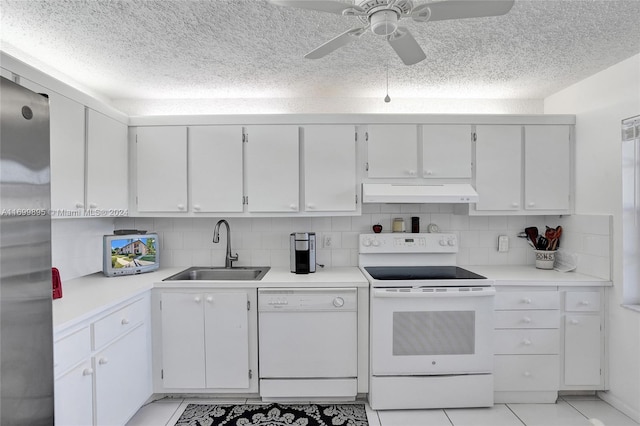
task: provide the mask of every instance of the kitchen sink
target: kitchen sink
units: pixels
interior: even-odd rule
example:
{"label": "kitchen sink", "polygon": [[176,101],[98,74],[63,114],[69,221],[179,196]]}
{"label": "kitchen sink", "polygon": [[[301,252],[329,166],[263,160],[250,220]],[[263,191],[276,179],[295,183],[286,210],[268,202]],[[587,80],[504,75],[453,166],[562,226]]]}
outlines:
{"label": "kitchen sink", "polygon": [[187,269],[162,280],[165,281],[181,281],[188,280],[211,281],[257,281],[262,279],[270,269],[270,267],[234,267],[230,268],[220,267],[191,267]]}

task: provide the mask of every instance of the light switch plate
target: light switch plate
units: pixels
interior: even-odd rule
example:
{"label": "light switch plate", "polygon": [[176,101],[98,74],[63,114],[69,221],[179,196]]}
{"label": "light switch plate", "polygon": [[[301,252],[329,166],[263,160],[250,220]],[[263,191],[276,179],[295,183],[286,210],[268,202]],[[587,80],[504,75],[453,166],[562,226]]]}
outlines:
{"label": "light switch plate", "polygon": [[500,235],[498,238],[498,252],[508,252],[509,248],[509,240],[508,236],[504,235]]}

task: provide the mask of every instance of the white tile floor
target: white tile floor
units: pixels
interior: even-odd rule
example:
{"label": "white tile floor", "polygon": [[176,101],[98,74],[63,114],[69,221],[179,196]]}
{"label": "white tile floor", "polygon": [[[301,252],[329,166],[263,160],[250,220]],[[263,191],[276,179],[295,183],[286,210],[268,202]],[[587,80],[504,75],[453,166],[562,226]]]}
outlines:
{"label": "white tile floor", "polygon": [[[369,426],[524,426],[591,426],[589,419],[596,419],[606,426],[640,426],[639,424],[597,397],[561,397],[556,404],[497,404],[491,408],[464,409],[406,410],[373,411],[366,404]],[[146,405],[128,422],[126,426],[173,426],[189,403],[259,403],[256,401],[243,399],[235,400],[227,400],[166,398]]]}

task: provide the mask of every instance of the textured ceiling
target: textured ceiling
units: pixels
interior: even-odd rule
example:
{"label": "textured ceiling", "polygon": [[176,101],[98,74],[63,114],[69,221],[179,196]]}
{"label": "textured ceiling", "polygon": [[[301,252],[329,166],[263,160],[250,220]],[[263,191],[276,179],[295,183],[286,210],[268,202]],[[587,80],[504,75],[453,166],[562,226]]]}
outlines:
{"label": "textured ceiling", "polygon": [[304,59],[303,55],[333,37],[359,24],[358,18],[275,6],[264,1],[246,0],[184,0],[180,1],[116,0],[23,0],[17,1],[1,0],[1,46],[7,53],[22,52],[55,69],[110,99],[307,98],[378,97],[385,85],[387,60],[389,65],[389,84],[395,96],[410,98],[486,98],[539,99],[640,52],[640,0],[516,0],[513,9],[505,16],[425,23],[402,19],[425,51],[427,59],[417,65],[405,66],[383,39],[369,32],[349,45],[319,60]]}

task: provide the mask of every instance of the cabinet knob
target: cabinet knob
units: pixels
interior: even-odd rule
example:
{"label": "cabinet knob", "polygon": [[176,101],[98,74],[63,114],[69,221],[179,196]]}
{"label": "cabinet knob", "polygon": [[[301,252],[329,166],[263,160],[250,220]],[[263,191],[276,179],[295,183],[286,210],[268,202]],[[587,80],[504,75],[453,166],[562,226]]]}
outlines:
{"label": "cabinet knob", "polygon": [[178,204],[177,206],[178,210],[184,210],[185,208],[184,204]]}
{"label": "cabinet knob", "polygon": [[522,322],[523,322],[528,324],[532,322],[532,319],[529,317],[523,317]]}
{"label": "cabinet knob", "polygon": [[84,376],[88,376],[93,375],[94,372],[92,368],[87,368],[83,370],[82,375]]}
{"label": "cabinet knob", "polygon": [[515,202],[514,202],[510,205],[514,208],[518,208],[519,207],[519,203]]}
{"label": "cabinet knob", "polygon": [[90,209],[94,209],[97,208],[97,204],[95,203],[90,203],[89,206]]}
{"label": "cabinet knob", "polygon": [[297,205],[292,203],[292,204],[289,205],[290,210],[297,210],[298,206],[297,208]]}
{"label": "cabinet knob", "polygon": [[201,206],[197,204],[196,203],[193,207],[194,210],[199,211],[201,208]]}
{"label": "cabinet knob", "polygon": [[78,208],[82,208],[84,207],[84,203],[80,202],[76,202],[75,207]]}
{"label": "cabinet knob", "polygon": [[528,205],[528,207],[534,207],[535,205],[535,203],[533,202],[529,202]]}
{"label": "cabinet knob", "polygon": [[591,303],[589,302],[590,301],[584,300],[579,303],[579,304],[583,306],[587,306]]}
{"label": "cabinet knob", "polygon": [[196,303],[200,303],[202,300],[200,296],[196,296],[195,298],[194,296],[194,300]]}
{"label": "cabinet knob", "polygon": [[424,173],[425,176],[429,176],[433,175],[433,171],[431,170],[426,170]]}
{"label": "cabinet knob", "polygon": [[124,325],[128,325],[130,322],[128,318],[124,318],[121,320],[121,324]]}
{"label": "cabinet knob", "polygon": [[529,371],[525,371],[523,374],[524,377],[531,377],[531,373]]}
{"label": "cabinet knob", "polygon": [[521,342],[526,346],[530,346],[532,343],[529,339],[525,339]]}
{"label": "cabinet knob", "polygon": [[527,304],[531,304],[532,302],[533,301],[529,298],[524,298],[522,301],[522,303]]}
{"label": "cabinet knob", "polygon": [[570,324],[575,325],[579,324],[579,321],[576,319],[571,319],[570,322]]}
{"label": "cabinet knob", "polygon": [[417,172],[414,170],[408,170],[407,172],[409,176],[416,176]]}
{"label": "cabinet knob", "polygon": [[100,365],[104,365],[108,363],[109,362],[108,358],[104,357],[102,358],[100,358],[98,362]]}
{"label": "cabinet knob", "polygon": [[316,208],[315,204],[309,203],[308,202],[307,207],[308,209],[312,210]]}
{"label": "cabinet knob", "polygon": [[214,300],[212,296],[208,296],[207,298],[206,296],[206,301],[209,303],[213,303],[213,299]]}

